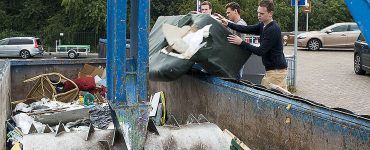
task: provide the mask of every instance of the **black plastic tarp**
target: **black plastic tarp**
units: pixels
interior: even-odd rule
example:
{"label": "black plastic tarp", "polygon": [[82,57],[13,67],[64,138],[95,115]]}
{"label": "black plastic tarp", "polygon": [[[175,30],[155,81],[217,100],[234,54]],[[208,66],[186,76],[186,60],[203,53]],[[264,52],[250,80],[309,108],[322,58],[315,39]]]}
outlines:
{"label": "black plastic tarp", "polygon": [[[240,70],[251,54],[250,52],[242,49],[238,46],[227,43],[227,36],[231,34],[223,25],[209,15],[205,14],[195,14],[197,15],[167,16],[162,16],[158,18],[150,33],[149,46],[149,74],[150,80],[159,81],[170,81],[178,78],[187,73],[195,62],[199,64],[209,73],[216,76],[236,79],[239,75]],[[207,42],[206,46],[203,47],[189,59],[182,59],[168,55],[159,51],[168,45],[162,30],[162,25],[166,23],[180,27],[187,25],[196,25],[197,28],[200,29],[207,25],[212,24],[209,37],[203,40]]]}

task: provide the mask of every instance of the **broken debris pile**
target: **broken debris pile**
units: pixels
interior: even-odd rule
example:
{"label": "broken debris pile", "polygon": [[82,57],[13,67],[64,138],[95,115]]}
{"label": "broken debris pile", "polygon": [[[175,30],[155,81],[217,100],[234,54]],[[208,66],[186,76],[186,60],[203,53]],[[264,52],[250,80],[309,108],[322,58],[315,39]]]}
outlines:
{"label": "broken debris pile", "polygon": [[112,120],[109,107],[108,105],[96,105],[96,106],[91,108],[90,111],[90,119],[92,123],[95,128],[103,129],[107,129],[110,124],[112,121]]}
{"label": "broken debris pile", "polygon": [[24,81],[24,83],[34,82],[34,85],[27,95],[25,99],[12,102],[13,115],[7,122],[7,130],[8,128],[7,141],[8,147],[12,147],[18,145],[22,145],[24,136],[35,133],[43,134],[55,131],[62,127],[64,132],[83,131],[90,131],[90,128],[105,129],[113,125],[109,107],[105,99],[107,90],[106,85],[105,72],[104,68],[91,66],[86,64],[78,74],[78,78],[71,80],[58,73],[54,73],[42,74]]}

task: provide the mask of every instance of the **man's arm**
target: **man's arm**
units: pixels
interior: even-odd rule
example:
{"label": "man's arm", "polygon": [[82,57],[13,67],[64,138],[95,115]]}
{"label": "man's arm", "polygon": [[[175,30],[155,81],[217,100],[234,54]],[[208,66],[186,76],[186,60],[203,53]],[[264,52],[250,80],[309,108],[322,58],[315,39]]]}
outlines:
{"label": "man's arm", "polygon": [[240,25],[233,23],[229,22],[226,26],[236,31],[241,33],[252,34],[259,35],[260,33],[260,28],[261,30],[260,24],[252,25],[244,26],[246,25]]}
{"label": "man's arm", "polygon": [[246,36],[247,38],[246,34],[240,34],[240,38],[244,41],[246,41]]}
{"label": "man's arm", "polygon": [[276,33],[270,31],[265,31],[264,33],[264,37],[265,38],[261,39],[260,46],[258,47],[252,45],[243,41],[242,42],[240,45],[242,48],[247,50],[259,56],[261,56],[268,52],[270,50],[271,50],[274,45],[278,39],[277,38]]}

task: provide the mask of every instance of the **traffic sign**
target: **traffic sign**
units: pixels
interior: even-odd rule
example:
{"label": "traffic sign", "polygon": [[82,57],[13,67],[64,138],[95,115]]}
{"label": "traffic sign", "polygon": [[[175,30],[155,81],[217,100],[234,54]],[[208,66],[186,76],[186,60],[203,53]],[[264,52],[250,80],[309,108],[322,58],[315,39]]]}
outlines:
{"label": "traffic sign", "polygon": [[[308,4],[308,0],[298,0],[298,6],[307,6]],[[291,0],[291,6],[295,6],[295,0]]]}
{"label": "traffic sign", "polygon": [[302,8],[303,12],[306,13],[311,13],[312,8],[312,4],[310,0],[308,0],[308,5],[307,5],[303,7]]}

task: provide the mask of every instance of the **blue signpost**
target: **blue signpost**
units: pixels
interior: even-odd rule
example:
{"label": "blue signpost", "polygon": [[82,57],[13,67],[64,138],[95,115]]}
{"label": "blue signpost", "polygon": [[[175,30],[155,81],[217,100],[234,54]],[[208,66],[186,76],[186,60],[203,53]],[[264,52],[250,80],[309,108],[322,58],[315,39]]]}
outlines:
{"label": "blue signpost", "polygon": [[294,36],[295,34],[294,41],[294,59],[293,68],[294,66],[293,72],[294,70],[293,77],[293,87],[296,87],[297,68],[297,45],[298,27],[298,7],[301,6],[307,6],[308,4],[308,0],[291,0],[291,5],[295,7],[295,25]]}

